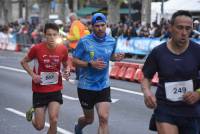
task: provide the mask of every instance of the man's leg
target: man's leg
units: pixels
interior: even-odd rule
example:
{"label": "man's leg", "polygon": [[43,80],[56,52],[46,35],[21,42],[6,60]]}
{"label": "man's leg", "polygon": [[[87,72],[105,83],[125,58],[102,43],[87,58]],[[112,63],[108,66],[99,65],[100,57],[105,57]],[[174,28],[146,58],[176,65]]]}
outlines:
{"label": "man's leg", "polygon": [[54,102],[50,102],[48,105],[48,111],[49,117],[50,127],[47,134],[56,134],[57,133],[57,129],[58,115],[60,107],[60,103],[58,102],[52,101]]}
{"label": "man's leg", "polygon": [[99,123],[98,134],[109,134],[108,120],[109,118],[110,102],[100,102],[96,104],[97,113],[99,118]]}
{"label": "man's leg", "polygon": [[170,124],[166,122],[156,122],[156,123],[158,134],[179,134],[178,127],[175,125]]}
{"label": "man's leg", "polygon": [[43,129],[45,125],[45,116],[46,108],[44,107],[37,107],[39,108],[35,108],[34,117],[32,121],[33,126],[38,130],[39,130],[39,131]]}
{"label": "man's leg", "polygon": [[178,130],[179,128],[179,134],[199,134],[199,129],[198,118],[194,117],[183,117],[178,120],[179,124]]}
{"label": "man's leg", "polygon": [[79,116],[78,122],[75,126],[75,134],[82,134],[82,129],[89,124],[91,124],[94,120],[94,110],[93,109],[89,110],[87,109],[83,109],[84,116],[83,114],[80,118]]}

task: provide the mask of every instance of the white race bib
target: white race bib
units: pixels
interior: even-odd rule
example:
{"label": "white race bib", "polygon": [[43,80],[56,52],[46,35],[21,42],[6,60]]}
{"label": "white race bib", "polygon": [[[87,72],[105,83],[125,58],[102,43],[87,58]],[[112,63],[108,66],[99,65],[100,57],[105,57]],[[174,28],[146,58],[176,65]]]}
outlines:
{"label": "white race bib", "polygon": [[59,73],[57,72],[41,72],[40,77],[41,75],[41,81],[43,81],[39,84],[43,85],[47,85],[56,84],[58,83],[58,77]]}
{"label": "white race bib", "polygon": [[165,85],[166,98],[169,100],[174,101],[181,101],[183,100],[183,96],[186,92],[193,91],[193,81],[191,80],[186,80],[188,81],[171,82],[166,82]]}

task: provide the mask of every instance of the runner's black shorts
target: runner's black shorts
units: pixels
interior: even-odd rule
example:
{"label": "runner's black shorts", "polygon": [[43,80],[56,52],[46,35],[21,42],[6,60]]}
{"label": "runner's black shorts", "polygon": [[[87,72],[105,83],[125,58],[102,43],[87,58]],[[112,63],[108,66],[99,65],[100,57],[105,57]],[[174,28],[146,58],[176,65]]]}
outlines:
{"label": "runner's black shorts", "polygon": [[95,104],[101,102],[111,102],[110,87],[106,87],[108,88],[105,88],[99,91],[93,91],[85,89],[78,88],[77,90],[78,92],[79,101],[82,107],[82,108],[87,109],[93,109]]}
{"label": "runner's black shorts", "polygon": [[195,114],[194,117],[182,116],[170,114],[166,112],[166,111],[170,110],[164,106],[166,105],[157,105],[157,107],[154,111],[154,113],[155,121],[161,123],[166,123],[171,124],[177,126],[178,130],[179,130],[179,134],[199,134],[199,129],[198,118],[200,117],[195,117]]}
{"label": "runner's black shorts", "polygon": [[61,104],[63,104],[62,94],[61,91],[55,91],[57,92],[42,93],[38,93],[34,92],[33,95],[33,107],[36,108],[41,107],[48,106],[49,103],[55,101]]}

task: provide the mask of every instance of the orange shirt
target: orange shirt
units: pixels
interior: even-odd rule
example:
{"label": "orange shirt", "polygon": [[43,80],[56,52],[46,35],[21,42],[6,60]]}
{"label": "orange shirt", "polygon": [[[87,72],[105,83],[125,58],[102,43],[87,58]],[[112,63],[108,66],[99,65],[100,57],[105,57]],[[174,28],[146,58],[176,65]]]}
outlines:
{"label": "orange shirt", "polygon": [[86,35],[90,34],[90,33],[87,27],[82,23],[80,22],[82,21],[76,20],[71,24],[71,25],[69,33],[67,36],[67,38],[70,42],[69,46],[70,48],[75,49],[79,40]]}

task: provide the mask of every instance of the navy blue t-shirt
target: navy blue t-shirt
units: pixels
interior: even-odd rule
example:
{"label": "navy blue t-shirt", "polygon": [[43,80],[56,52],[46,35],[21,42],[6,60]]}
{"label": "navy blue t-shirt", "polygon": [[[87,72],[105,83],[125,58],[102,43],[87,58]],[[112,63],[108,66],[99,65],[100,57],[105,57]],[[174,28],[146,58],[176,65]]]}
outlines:
{"label": "navy blue t-shirt", "polygon": [[156,95],[158,106],[157,108],[161,108],[168,114],[176,115],[181,116],[199,116],[200,118],[200,102],[198,102],[192,105],[190,105],[182,101],[176,101],[176,102],[166,99],[165,86],[164,87],[165,82],[173,82],[180,81],[193,80],[194,90],[195,90],[200,87],[199,86],[199,79],[198,79],[200,67],[200,45],[194,43],[194,42],[190,41],[189,45],[186,51],[182,53],[179,55],[177,55],[173,53],[167,48],[167,44],[165,43],[162,44],[154,48],[149,55],[144,64],[143,68],[143,72],[145,77],[151,79],[157,71],[158,73],[159,81],[156,93]]}

